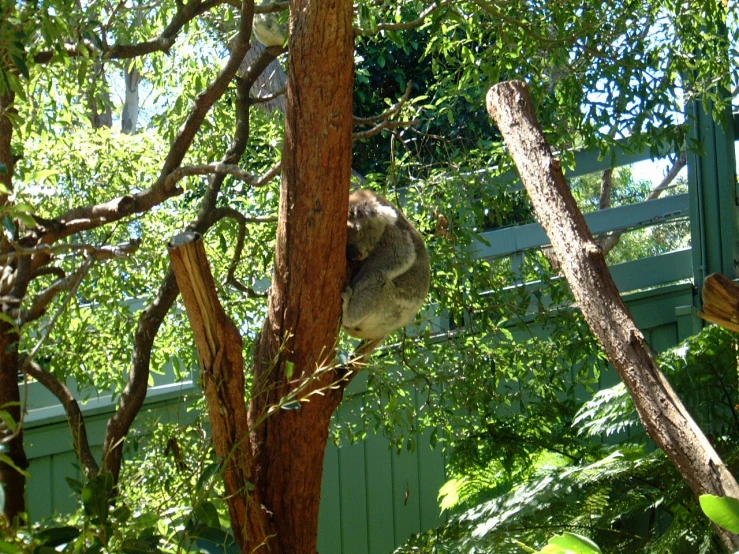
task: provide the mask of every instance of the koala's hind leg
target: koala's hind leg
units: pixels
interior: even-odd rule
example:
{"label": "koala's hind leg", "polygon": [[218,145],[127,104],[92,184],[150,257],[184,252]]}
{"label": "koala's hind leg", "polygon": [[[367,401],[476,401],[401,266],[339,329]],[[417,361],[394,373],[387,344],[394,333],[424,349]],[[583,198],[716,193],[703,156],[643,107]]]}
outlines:
{"label": "koala's hind leg", "polygon": [[380,272],[365,275],[346,288],[342,296],[343,300],[342,326],[352,335],[360,338],[377,339],[385,336],[386,332],[385,312],[384,307],[391,305],[394,294],[394,285]]}

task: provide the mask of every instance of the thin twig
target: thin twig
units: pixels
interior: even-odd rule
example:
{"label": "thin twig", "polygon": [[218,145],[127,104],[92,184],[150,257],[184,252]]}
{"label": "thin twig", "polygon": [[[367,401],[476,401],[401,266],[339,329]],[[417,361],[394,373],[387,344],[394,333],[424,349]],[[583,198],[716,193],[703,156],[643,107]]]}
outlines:
{"label": "thin twig", "polygon": [[379,121],[383,121],[388,119],[393,115],[398,112],[409,99],[412,91],[413,84],[410,80],[407,84],[405,92],[398,102],[383,113],[373,116],[365,118],[354,116],[353,123],[356,125],[369,124],[373,124]]}
{"label": "thin twig", "polygon": [[441,2],[435,1],[423,11],[421,13],[417,19],[411,21],[399,23],[379,23],[374,30],[370,29],[363,29],[356,27],[354,29],[355,36],[371,36],[383,31],[393,31],[406,30],[419,27],[424,23],[426,18],[434,12],[442,7],[452,6],[454,3],[450,1]]}
{"label": "thin twig", "polygon": [[267,297],[267,293],[257,293],[254,289],[243,284],[236,278],[235,273],[237,267],[241,260],[245,243],[246,229],[247,223],[260,223],[275,222],[279,219],[277,217],[261,218],[250,218],[245,216],[236,209],[229,207],[218,207],[214,219],[216,221],[225,218],[233,219],[238,224],[238,230],[237,241],[233,257],[227,271],[226,283],[232,286],[247,296],[247,298],[262,298]]}
{"label": "thin twig", "polygon": [[220,174],[230,175],[251,185],[255,185],[256,179],[254,175],[243,170],[238,165],[232,164],[226,164],[218,162],[204,165],[188,166],[179,167],[170,173],[165,180],[165,188],[173,187],[173,185],[187,176],[197,175]]}
{"label": "thin twig", "polygon": [[354,140],[368,138],[378,134],[384,130],[389,129],[393,129],[401,127],[407,127],[420,124],[421,120],[411,120],[409,121],[403,121],[397,122],[385,121],[368,130],[354,133],[352,136]]}

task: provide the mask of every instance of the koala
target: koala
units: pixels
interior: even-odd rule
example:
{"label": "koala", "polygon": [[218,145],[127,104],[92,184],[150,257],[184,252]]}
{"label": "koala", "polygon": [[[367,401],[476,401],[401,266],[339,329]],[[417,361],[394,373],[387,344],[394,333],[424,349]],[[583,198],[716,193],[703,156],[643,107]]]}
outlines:
{"label": "koala", "polygon": [[348,334],[378,344],[393,331],[410,323],[423,304],[429,289],[430,277],[429,258],[421,235],[395,206],[383,197],[369,190],[362,189],[351,193],[349,200],[348,220],[347,257],[353,275],[342,295],[343,304],[342,326]]}
{"label": "koala", "polygon": [[[283,46],[287,38],[288,32],[288,25],[280,17],[280,12],[271,12],[269,13],[255,13],[254,16],[252,30],[257,40],[266,47],[275,46]],[[276,0],[265,0],[259,5],[266,6],[274,4]]]}

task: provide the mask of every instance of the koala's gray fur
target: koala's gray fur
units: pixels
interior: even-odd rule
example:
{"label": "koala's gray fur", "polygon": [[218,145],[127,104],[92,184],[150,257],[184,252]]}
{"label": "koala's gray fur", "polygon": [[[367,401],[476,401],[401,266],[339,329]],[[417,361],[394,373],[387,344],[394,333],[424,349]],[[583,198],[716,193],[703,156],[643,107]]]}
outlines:
{"label": "koala's gray fur", "polygon": [[362,189],[351,194],[349,201],[347,255],[350,265],[355,264],[359,268],[342,295],[343,305],[342,327],[351,335],[358,338],[381,341],[393,331],[410,323],[423,304],[429,288],[430,272],[428,255],[421,235],[397,208],[383,197],[371,191]]}

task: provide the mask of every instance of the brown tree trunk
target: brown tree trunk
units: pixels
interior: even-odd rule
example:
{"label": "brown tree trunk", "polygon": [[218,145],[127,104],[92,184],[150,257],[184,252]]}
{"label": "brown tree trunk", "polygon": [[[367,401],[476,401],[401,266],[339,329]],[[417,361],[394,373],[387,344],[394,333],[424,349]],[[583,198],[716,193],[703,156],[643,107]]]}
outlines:
{"label": "brown tree trunk", "polygon": [[[7,322],[0,321],[0,409],[7,412],[15,423],[20,422],[21,414],[19,385],[18,380],[19,375],[17,345],[18,337]],[[18,518],[26,511],[25,500],[25,476],[15,468],[0,461],[0,482],[5,492],[5,504],[1,514],[11,523]],[[23,432],[19,429],[15,435],[11,429],[0,426],[0,440],[7,450],[3,453],[19,468],[25,470],[29,464],[24,451],[23,442]]]}
{"label": "brown tree trunk", "polygon": [[[6,411],[15,422],[19,422],[21,417],[19,380],[18,336],[12,329],[11,325],[5,321],[0,321],[0,410]],[[14,161],[11,148],[13,125],[7,114],[13,111],[14,93],[10,91],[0,97],[0,162],[5,168],[0,167],[0,182],[7,190],[12,190],[12,178]],[[0,481],[5,493],[5,506],[1,513],[10,523],[25,511],[25,476],[16,469],[0,461]],[[0,444],[4,444],[7,449],[5,453],[18,468],[26,469],[28,464],[23,445],[23,435],[20,429],[15,435],[12,430],[0,425]],[[14,319],[17,317],[20,304],[20,298],[17,303],[12,301],[14,290],[4,291],[6,301],[2,303],[2,313]],[[0,249],[4,252],[10,251],[10,243],[3,237]],[[6,205],[9,196],[0,193],[0,205]],[[14,288],[12,281],[7,281],[5,286]]]}
{"label": "brown tree trunk", "polygon": [[[330,419],[342,397],[344,380],[334,388],[327,388],[342,378],[334,370],[315,372],[333,364],[341,311],[340,295],[345,279],[346,218],[350,177],[352,129],[353,58],[352,1],[337,1],[292,0],[290,7],[290,53],[283,171],[275,266],[268,313],[258,344],[254,364],[255,380],[250,416],[255,464],[255,487],[261,501],[273,515],[273,552],[315,553],[323,462]],[[323,394],[314,394],[297,409],[268,412],[269,408],[299,387],[304,387],[298,395],[301,399],[320,388]]]}
{"label": "brown tree trunk", "polygon": [[[574,295],[585,317],[629,391],[647,433],[670,458],[696,495],[709,494],[739,498],[739,485],[686,410],[657,365],[644,339],[623,302],[613,281],[600,248],[592,236],[563,176],[558,160],[554,159],[538,124],[526,85],[515,81],[498,84],[490,89],[487,99],[487,109],[498,125],[534,206],[537,216],[547,233]],[[739,536],[718,528],[723,545],[733,553],[739,548]]]}

